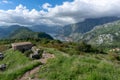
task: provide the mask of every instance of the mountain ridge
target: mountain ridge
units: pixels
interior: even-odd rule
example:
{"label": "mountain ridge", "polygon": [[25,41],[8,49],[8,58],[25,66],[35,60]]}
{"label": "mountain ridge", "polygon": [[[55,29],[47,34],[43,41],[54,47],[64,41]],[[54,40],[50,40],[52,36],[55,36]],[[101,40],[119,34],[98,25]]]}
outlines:
{"label": "mountain ridge", "polygon": [[28,27],[30,26],[25,27],[27,26],[14,25],[10,25],[12,26],[1,26],[0,29],[0,39],[9,37],[9,33],[10,34],[16,30],[20,28],[27,28],[37,33],[38,32],[43,32],[44,34],[44,32],[48,34],[54,33],[52,34],[56,33],[54,34],[58,33],[58,32],[60,28],[54,26],[52,27],[39,25],[34,26],[30,27],[32,26]]}
{"label": "mountain ridge", "polygon": [[120,20],[120,18],[116,17],[103,17],[101,18],[87,19],[85,21],[76,23],[75,24],[71,24],[63,27],[63,32],[62,33],[64,36],[73,38],[73,40],[77,41],[75,39],[81,36],[81,34],[83,34],[90,31],[95,27],[99,25],[101,25],[112,22],[119,20]]}
{"label": "mountain ridge", "polygon": [[120,45],[118,43],[120,39],[120,19],[119,21],[111,22],[113,23],[108,23],[103,25],[97,26],[92,30],[83,35],[80,40],[82,40],[90,44],[94,44],[97,45],[95,44],[100,45]]}
{"label": "mountain ridge", "polygon": [[24,28],[19,28],[11,33],[8,38],[13,39],[27,39],[29,38],[34,39],[32,38],[37,39],[44,38],[49,39],[53,39],[51,36],[43,32],[35,32],[26,27],[22,27]]}

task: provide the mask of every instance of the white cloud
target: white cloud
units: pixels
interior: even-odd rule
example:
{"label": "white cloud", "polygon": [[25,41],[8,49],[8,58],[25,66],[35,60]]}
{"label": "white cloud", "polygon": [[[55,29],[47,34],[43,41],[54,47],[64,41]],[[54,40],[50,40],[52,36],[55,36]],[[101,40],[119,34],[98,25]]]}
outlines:
{"label": "white cloud", "polygon": [[72,2],[65,2],[61,5],[56,5],[55,7],[51,7],[52,5],[48,3],[43,4],[42,8],[44,9],[39,11],[38,11],[34,9],[30,10],[28,9],[24,6],[20,4],[21,5],[17,6],[14,10],[10,10],[4,11],[6,10],[0,10],[0,24],[12,24],[29,25],[37,25],[41,24],[54,25],[64,25],[77,22],[80,21],[82,21],[87,18],[105,17],[108,16],[120,16],[120,9],[119,11],[120,5],[119,6],[120,0],[88,0],[75,0]]}
{"label": "white cloud", "polygon": [[48,3],[46,3],[42,5],[42,8],[45,9],[49,9],[52,5]]}
{"label": "white cloud", "polygon": [[10,3],[6,0],[1,1],[4,3]]}
{"label": "white cloud", "polygon": [[0,4],[9,4],[13,2],[6,0],[2,0],[1,2],[0,0]]}

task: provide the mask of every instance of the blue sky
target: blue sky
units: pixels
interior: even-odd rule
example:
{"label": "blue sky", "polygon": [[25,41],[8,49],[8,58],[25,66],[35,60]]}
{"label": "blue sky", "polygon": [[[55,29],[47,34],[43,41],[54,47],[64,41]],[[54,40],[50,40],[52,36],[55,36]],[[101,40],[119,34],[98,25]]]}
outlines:
{"label": "blue sky", "polygon": [[120,17],[120,0],[85,0],[0,0],[0,25],[24,25],[28,26],[35,25],[47,25],[51,26],[56,25],[60,25],[62,26],[70,24],[79,22],[89,18],[95,18],[111,16],[116,16]]}
{"label": "blue sky", "polygon": [[[41,8],[41,7],[44,3],[48,3],[52,5],[54,7],[56,5],[62,5],[63,3],[63,2],[67,1],[71,2],[74,0],[0,0],[1,4],[0,5],[0,9],[6,10],[11,9],[13,9],[20,4],[22,4],[22,5],[27,7],[27,8],[31,10],[31,9],[35,8],[33,9],[40,10]],[[3,1],[8,1],[8,3],[7,3]]]}

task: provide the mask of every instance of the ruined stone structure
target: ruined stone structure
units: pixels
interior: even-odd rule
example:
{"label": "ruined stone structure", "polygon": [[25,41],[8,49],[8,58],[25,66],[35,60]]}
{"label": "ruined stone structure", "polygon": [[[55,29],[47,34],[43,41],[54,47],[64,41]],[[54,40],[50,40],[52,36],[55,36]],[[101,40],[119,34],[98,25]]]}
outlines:
{"label": "ruined stone structure", "polygon": [[12,46],[13,51],[14,50],[18,50],[22,52],[27,51],[25,50],[30,50],[32,48],[33,44],[30,42],[21,42],[17,43],[13,43],[11,44]]}

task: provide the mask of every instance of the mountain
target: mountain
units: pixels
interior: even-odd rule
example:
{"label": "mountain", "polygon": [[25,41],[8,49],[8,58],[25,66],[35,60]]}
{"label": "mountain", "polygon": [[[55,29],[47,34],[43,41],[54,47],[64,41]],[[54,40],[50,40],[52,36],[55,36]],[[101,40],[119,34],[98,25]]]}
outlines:
{"label": "mountain", "polygon": [[62,29],[61,26],[52,26],[40,25],[36,25],[28,28],[30,28],[30,29],[36,32],[43,32],[53,34],[57,33]]}
{"label": "mountain", "polygon": [[[101,25],[112,22],[119,20],[120,18],[116,17],[101,17],[103,18],[88,19],[84,20],[86,21],[76,23],[74,24],[67,25],[63,27],[59,26],[51,26],[51,27],[46,25],[42,25],[28,26],[29,29],[35,32],[44,32],[51,35],[53,37],[57,39],[66,40],[67,38],[68,42],[70,39],[70,41],[74,40],[75,41],[79,41],[80,38],[81,40],[81,36],[87,32],[91,31],[95,26]],[[9,26],[5,27],[7,26],[1,26],[4,28],[0,28],[0,39],[3,38],[7,38],[9,35],[10,34],[12,33],[19,28],[24,28],[24,26],[16,25],[11,25],[13,26]]]}
{"label": "mountain", "polygon": [[2,26],[0,29],[0,39],[8,37],[8,35],[19,28],[24,27],[22,26],[17,25],[14,25],[10,26]]}
{"label": "mountain", "polygon": [[53,39],[51,36],[43,32],[34,32],[28,28],[24,27],[20,28],[19,28],[11,33],[8,38],[13,39],[22,39],[33,38],[37,39],[42,38]]}
{"label": "mountain", "polygon": [[10,33],[13,31],[18,30],[16,29],[21,28],[25,26],[16,25],[12,25],[10,26],[9,26],[3,29],[7,32]]}
{"label": "mountain", "polygon": [[[61,27],[59,26],[53,26],[51,27],[43,25],[38,25],[34,26],[28,26],[26,27],[35,32],[44,32],[51,35],[52,36],[54,34],[58,34],[58,33],[61,29]],[[9,35],[10,34],[16,30],[20,28],[24,28],[25,26],[16,25],[13,25],[9,26],[0,26],[0,39],[5,38],[7,38]]]}
{"label": "mountain", "polygon": [[118,21],[117,21],[110,23],[99,26],[97,26],[92,30],[84,34],[81,38],[81,40],[85,41],[91,44],[104,45],[118,45],[118,43],[120,39],[120,20]]}
{"label": "mountain", "polygon": [[102,17],[102,18],[88,19],[84,20],[86,21],[75,23],[77,24],[71,24],[63,27],[63,32],[62,33],[64,36],[73,38],[75,41],[76,39],[79,40],[78,37],[79,39],[81,35],[91,30],[96,26],[101,25],[112,22],[119,20],[120,20],[120,18],[116,17]]}
{"label": "mountain", "polygon": [[5,30],[1,28],[0,29],[0,37],[1,37],[5,36],[4,31],[5,33]]}

